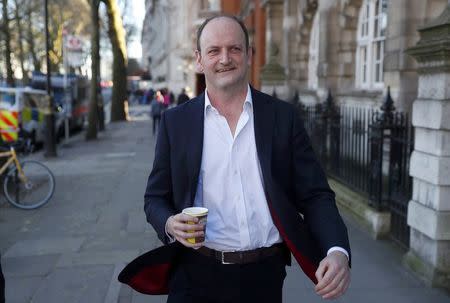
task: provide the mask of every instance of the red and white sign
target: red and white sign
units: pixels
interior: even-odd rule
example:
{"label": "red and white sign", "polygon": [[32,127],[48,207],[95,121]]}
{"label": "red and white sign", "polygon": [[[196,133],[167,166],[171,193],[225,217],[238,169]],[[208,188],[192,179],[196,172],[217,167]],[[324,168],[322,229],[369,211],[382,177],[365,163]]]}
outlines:
{"label": "red and white sign", "polygon": [[65,39],[65,45],[67,50],[74,51],[81,51],[83,47],[83,44],[82,40],[79,36],[71,35],[67,35]]}

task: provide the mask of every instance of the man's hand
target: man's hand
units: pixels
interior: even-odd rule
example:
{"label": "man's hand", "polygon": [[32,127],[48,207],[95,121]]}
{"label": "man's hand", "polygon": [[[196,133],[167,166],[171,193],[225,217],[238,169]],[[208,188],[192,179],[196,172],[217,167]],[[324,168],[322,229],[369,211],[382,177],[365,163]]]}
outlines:
{"label": "man's hand", "polygon": [[[202,224],[198,224],[198,218],[194,217],[181,213],[170,217],[169,217],[167,221],[167,232],[174,237],[178,241],[182,244],[187,247],[194,248],[200,248],[204,243],[197,243],[193,244],[187,241],[188,238],[191,238],[204,236],[204,230],[205,226]],[[188,224],[187,221],[191,221],[197,224]]]}
{"label": "man's hand", "polygon": [[315,288],[316,293],[324,299],[336,299],[345,293],[350,283],[350,271],[347,257],[344,253],[337,251],[331,252],[331,253],[321,261],[315,275],[318,281],[318,283]]}

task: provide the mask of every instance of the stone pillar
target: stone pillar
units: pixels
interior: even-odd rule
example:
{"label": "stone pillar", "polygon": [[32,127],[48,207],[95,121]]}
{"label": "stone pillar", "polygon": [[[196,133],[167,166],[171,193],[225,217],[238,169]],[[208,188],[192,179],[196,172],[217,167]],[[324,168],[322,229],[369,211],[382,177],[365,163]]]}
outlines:
{"label": "stone pillar", "polygon": [[289,96],[293,96],[299,88],[298,76],[296,62],[298,55],[298,47],[300,39],[299,22],[298,11],[299,5],[298,0],[288,0],[284,2],[284,11],[283,26],[284,30],[283,57],[284,61],[282,63],[285,68],[286,82],[289,88]]}
{"label": "stone pillar", "polygon": [[450,289],[450,117],[450,3],[442,15],[419,30],[420,39],[416,46],[409,48],[407,53],[415,58],[418,64],[418,96],[413,105],[412,121],[415,128],[415,145],[410,164],[410,174],[413,178],[413,195],[408,207],[408,224],[411,228],[410,249],[404,259],[405,265],[417,274],[430,285]]}
{"label": "stone pillar", "polygon": [[397,0],[388,2],[388,20],[386,32],[384,63],[384,82],[391,86],[392,95],[396,102],[397,109],[406,112],[411,113],[412,103],[417,95],[417,90],[418,76],[416,72],[416,65],[413,58],[405,55],[405,50],[410,47],[414,46],[418,38],[417,25],[422,25],[427,20],[433,19],[440,14],[446,5],[444,0],[434,0],[430,1],[418,0]]}
{"label": "stone pillar", "polygon": [[282,61],[282,53],[279,49],[282,47],[283,33],[283,0],[268,0],[263,1],[263,5],[266,9],[266,64],[261,71],[261,77],[262,91],[269,94],[276,92],[277,97],[283,99],[287,99],[288,88],[286,84],[286,77],[284,68],[280,64]]}

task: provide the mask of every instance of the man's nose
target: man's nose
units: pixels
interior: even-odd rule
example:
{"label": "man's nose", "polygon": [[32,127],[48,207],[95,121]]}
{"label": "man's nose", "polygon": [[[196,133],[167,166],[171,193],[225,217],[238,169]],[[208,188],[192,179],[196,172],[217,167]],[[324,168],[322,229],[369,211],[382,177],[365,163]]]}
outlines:
{"label": "man's nose", "polygon": [[229,54],[227,50],[223,50],[221,53],[220,59],[220,63],[224,64],[228,64],[230,61],[230,59]]}

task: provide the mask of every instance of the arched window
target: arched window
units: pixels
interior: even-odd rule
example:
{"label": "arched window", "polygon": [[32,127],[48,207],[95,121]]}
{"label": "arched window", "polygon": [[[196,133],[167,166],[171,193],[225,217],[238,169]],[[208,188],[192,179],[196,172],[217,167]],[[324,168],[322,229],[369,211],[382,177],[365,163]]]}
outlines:
{"label": "arched window", "polygon": [[387,22],[387,0],[365,0],[360,10],[357,35],[356,74],[356,86],[360,88],[369,89],[378,89],[383,88],[383,67],[384,45]]}
{"label": "arched window", "polygon": [[313,23],[311,32],[309,48],[308,74],[308,87],[311,89],[318,89],[318,75],[317,70],[318,72],[319,54],[319,17],[317,12],[316,14]]}

